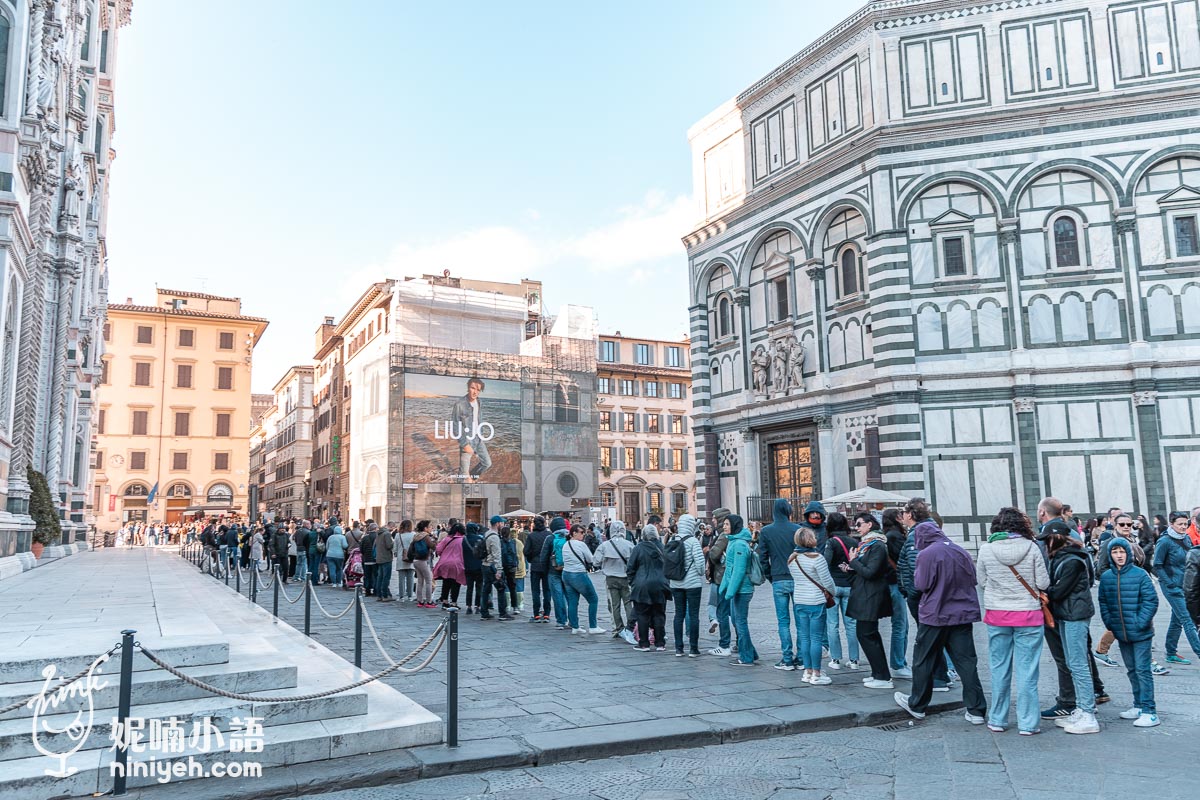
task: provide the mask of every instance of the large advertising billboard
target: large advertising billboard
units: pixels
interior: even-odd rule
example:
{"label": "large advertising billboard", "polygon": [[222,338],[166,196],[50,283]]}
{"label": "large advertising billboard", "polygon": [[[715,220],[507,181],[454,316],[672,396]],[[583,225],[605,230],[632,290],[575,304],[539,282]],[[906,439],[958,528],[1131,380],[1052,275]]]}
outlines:
{"label": "large advertising billboard", "polygon": [[405,376],[403,482],[418,484],[461,483],[497,484],[520,484],[522,480],[521,463],[521,383],[466,376],[449,376],[407,372]]}

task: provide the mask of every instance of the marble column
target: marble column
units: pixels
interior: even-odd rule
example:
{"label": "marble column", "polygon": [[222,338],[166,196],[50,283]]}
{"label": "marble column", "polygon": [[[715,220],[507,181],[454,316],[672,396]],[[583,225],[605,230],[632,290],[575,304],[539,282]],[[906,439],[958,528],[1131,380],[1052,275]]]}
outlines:
{"label": "marble column", "polygon": [[817,457],[819,469],[819,484],[818,499],[834,496],[836,492],[836,460],[834,456],[834,440],[832,422],[832,417],[825,415],[816,415],[813,419],[817,427]]}

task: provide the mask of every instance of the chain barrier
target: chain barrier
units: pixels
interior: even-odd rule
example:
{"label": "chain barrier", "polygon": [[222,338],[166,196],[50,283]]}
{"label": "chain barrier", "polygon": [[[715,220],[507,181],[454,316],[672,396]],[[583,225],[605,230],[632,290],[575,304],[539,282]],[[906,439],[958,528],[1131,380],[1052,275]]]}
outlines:
{"label": "chain barrier", "polygon": [[297,602],[303,599],[305,592],[308,591],[308,586],[310,583],[305,576],[303,582],[306,586],[294,599],[289,595],[286,588],[287,583],[281,583],[280,590],[287,602],[294,605]]}
{"label": "chain barrier", "polygon": [[94,670],[98,663],[110,657],[121,648],[121,643],[117,643],[109,651],[93,660],[85,669],[73,676],[64,680],[48,693],[38,692],[25,699],[13,704],[0,708],[0,715],[8,713],[24,706],[36,698],[45,694],[55,694],[90,674]]}
{"label": "chain barrier", "polygon": [[[373,675],[339,688],[301,695],[264,697],[257,695],[233,692],[214,686],[189,675],[163,661],[139,642],[135,645],[151,663],[189,684],[209,693],[230,699],[248,702],[275,703],[302,702],[339,694],[359,687],[380,679],[394,672],[413,674],[427,667],[440,650],[446,639],[446,624],[444,620],[417,649],[400,661]],[[416,656],[436,640],[437,645],[423,662],[414,668],[406,668],[402,665]]]}
{"label": "chain barrier", "polygon": [[[275,569],[271,569],[266,571],[259,570],[258,583],[258,590],[263,591],[271,588],[276,580]],[[270,580],[265,580],[264,576],[270,574]]]}
{"label": "chain barrier", "polygon": [[351,602],[347,607],[337,614],[332,614],[324,608],[319,599],[319,593],[313,592],[312,597],[318,608],[325,616],[331,619],[339,619],[343,617],[353,609],[357,600],[357,597],[352,598]]}

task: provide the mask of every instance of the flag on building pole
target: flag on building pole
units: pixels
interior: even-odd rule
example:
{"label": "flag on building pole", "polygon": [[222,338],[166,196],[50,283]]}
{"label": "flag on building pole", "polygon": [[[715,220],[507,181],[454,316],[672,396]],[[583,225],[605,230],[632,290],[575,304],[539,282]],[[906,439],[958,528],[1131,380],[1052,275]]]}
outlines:
{"label": "flag on building pole", "polygon": [[147,497],[147,505],[152,504],[155,500],[157,496],[159,489],[159,485],[157,481],[151,489]]}

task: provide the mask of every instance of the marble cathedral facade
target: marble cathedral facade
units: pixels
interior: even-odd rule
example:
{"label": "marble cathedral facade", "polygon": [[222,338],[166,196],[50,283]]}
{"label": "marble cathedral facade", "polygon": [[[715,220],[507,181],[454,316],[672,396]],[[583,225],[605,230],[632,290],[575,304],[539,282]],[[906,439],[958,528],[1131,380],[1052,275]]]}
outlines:
{"label": "marble cathedral facade", "polygon": [[130,21],[132,0],[0,0],[0,207],[0,572],[27,564],[33,524],[28,514],[30,490],[26,475],[27,466],[45,474],[62,518],[64,544],[83,537],[92,497],[90,451],[95,423],[95,386],[99,379],[107,298],[105,235],[108,186],[112,157],[114,71],[119,29]]}
{"label": "marble cathedral facade", "polygon": [[952,533],[973,548],[998,507],[1015,504],[1032,511],[1041,495],[1055,494],[1083,514],[1120,506],[1149,515],[1200,504],[1200,16],[1197,0],[1003,0],[999,2],[874,1],[697,124],[689,131],[700,222],[685,240],[690,268],[694,419],[702,510],[724,505],[760,517],[773,497],[822,498],[867,485],[931,499]]}

